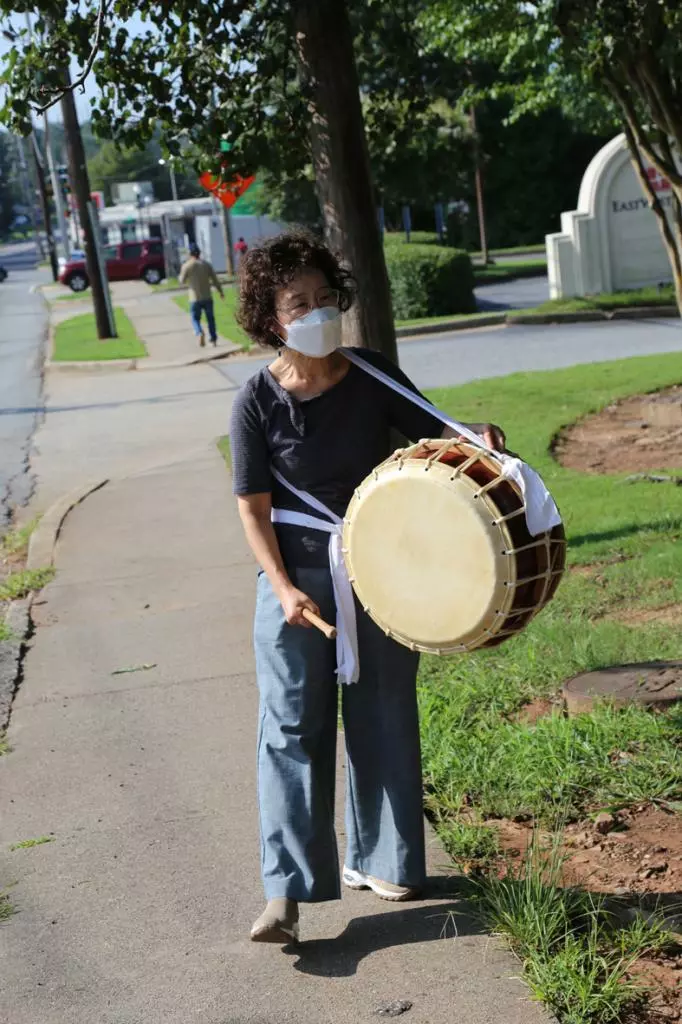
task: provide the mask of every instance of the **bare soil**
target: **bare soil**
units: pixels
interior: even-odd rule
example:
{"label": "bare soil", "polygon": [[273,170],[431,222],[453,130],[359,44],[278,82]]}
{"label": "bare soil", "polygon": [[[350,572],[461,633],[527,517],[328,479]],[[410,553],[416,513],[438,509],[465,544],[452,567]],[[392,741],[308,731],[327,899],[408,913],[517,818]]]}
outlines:
{"label": "bare soil", "polygon": [[598,474],[623,473],[647,473],[653,471],[682,469],[682,384],[655,393],[628,397],[607,407],[599,413],[587,417],[562,431],[556,440],[554,450],[556,458],[565,467]]}

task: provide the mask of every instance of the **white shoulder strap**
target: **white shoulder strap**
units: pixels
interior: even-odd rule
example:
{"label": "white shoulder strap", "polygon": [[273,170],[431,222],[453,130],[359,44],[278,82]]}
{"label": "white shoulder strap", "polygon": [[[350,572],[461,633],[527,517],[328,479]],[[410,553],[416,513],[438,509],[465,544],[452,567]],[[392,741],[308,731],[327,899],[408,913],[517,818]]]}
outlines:
{"label": "white shoulder strap", "polygon": [[489,450],[481,437],[462,424],[452,419],[421,396],[397,381],[371,363],[347,348],[342,348],[338,350],[350,361],[425,411],[453,429],[479,447]]}

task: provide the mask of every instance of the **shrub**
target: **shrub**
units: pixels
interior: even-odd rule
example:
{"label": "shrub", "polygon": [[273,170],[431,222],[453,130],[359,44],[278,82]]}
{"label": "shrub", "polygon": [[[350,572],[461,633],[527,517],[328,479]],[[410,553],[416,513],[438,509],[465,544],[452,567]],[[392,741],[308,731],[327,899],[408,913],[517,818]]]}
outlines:
{"label": "shrub", "polygon": [[411,319],[450,314],[475,312],[476,306],[473,291],[474,282],[471,261],[466,252],[441,246],[413,243],[409,245],[389,245],[386,249],[386,261],[393,302],[394,315],[397,320]]}

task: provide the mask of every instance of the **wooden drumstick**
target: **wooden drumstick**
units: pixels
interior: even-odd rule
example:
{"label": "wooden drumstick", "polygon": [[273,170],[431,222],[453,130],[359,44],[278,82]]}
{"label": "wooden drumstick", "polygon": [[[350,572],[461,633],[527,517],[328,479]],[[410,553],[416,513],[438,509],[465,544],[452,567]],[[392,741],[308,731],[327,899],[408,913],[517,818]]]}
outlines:
{"label": "wooden drumstick", "polygon": [[308,609],[304,607],[302,614],[305,619],[318,629],[329,639],[335,639],[337,635],[337,629],[328,623],[319,616]]}

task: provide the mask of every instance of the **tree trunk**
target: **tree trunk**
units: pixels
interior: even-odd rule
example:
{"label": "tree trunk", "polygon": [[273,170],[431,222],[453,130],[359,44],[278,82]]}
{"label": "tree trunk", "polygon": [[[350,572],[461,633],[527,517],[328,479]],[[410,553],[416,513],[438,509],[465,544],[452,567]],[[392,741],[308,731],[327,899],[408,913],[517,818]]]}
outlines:
{"label": "tree trunk", "polygon": [[110,324],[103,283],[101,277],[92,225],[88,212],[87,204],[90,200],[90,187],[85,154],[73,94],[69,89],[61,100],[70,179],[72,191],[76,198],[78,213],[81,227],[83,231],[87,273],[92,293],[97,332],[100,339],[106,339],[115,336],[114,325]]}
{"label": "tree trunk", "polygon": [[674,189],[676,208],[676,232],[672,229],[660,200],[646,172],[646,166],[631,123],[626,120],[624,126],[628,146],[634,168],[643,190],[649,201],[649,205],[657,219],[663,242],[667,252],[672,272],[677,304],[682,316],[682,216],[680,212],[680,189]]}
{"label": "tree trunk", "polygon": [[296,0],[293,6],[301,73],[311,116],[311,139],[318,194],[323,213],[328,243],[350,267],[357,281],[357,301],[344,319],[344,344],[375,349],[397,363],[397,351],[391,299],[382,241],[378,226],[350,24],[345,0]]}

